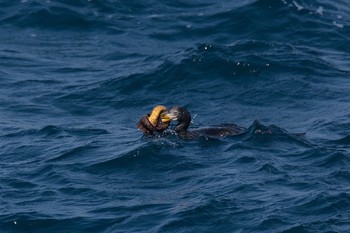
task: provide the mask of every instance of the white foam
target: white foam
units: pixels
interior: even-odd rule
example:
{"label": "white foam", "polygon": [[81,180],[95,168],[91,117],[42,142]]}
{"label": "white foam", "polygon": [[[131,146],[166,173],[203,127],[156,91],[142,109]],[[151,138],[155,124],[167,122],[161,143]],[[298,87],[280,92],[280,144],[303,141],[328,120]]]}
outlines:
{"label": "white foam", "polygon": [[333,25],[334,25],[339,28],[343,28],[345,26],[342,24],[338,23],[335,21],[333,21]]}
{"label": "white foam", "polygon": [[318,7],[318,8],[315,13],[322,15],[323,15],[323,12],[324,10],[322,6]]}
{"label": "white foam", "polygon": [[295,1],[293,1],[293,3],[295,6],[295,8],[296,6],[298,11],[299,11],[303,9],[304,9],[304,7],[300,5]]}

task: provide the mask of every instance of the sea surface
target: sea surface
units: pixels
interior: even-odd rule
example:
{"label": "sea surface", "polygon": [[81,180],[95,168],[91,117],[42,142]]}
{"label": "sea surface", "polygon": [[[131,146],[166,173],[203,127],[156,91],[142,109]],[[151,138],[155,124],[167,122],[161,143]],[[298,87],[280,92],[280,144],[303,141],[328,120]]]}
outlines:
{"label": "sea surface", "polygon": [[[350,232],[350,5],[348,0],[192,0],[143,0],[0,0],[0,233],[40,233],[133,232],[162,233],[235,232],[326,233]],[[178,105],[186,107],[192,114],[191,129],[233,122],[248,129],[244,135],[215,138],[203,137],[193,140],[183,140],[173,133],[145,138],[136,126],[139,119],[160,104],[170,107]]]}

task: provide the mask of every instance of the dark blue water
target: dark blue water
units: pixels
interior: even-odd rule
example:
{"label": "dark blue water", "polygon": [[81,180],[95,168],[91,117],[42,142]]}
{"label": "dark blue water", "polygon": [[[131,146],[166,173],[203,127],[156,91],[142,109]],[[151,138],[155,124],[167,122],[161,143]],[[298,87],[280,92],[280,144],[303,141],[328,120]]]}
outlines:
{"label": "dark blue water", "polygon": [[[103,0],[0,0],[0,232],[75,232],[296,232],[350,232],[350,6],[347,0],[269,0],[139,1]],[[175,135],[146,138],[136,128],[137,121],[158,103],[170,107],[177,105],[185,106],[193,116],[192,128],[225,123],[233,123],[249,128],[244,136],[215,139],[182,140]],[[305,131],[305,137],[293,135]],[[253,124],[257,118],[263,125]]]}

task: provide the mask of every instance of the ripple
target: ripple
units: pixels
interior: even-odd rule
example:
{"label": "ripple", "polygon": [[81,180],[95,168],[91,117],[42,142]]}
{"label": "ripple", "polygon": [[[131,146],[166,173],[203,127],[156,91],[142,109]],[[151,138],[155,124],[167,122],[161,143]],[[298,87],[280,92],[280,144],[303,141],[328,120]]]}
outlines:
{"label": "ripple", "polygon": [[8,186],[12,188],[19,189],[32,189],[37,187],[38,185],[29,181],[25,180],[18,179],[14,178],[16,179],[9,179],[5,180]]}
{"label": "ripple", "polygon": [[350,157],[345,154],[341,152],[331,152],[327,157],[322,160],[318,161],[320,162],[315,163],[315,165],[325,168],[339,167],[346,166],[348,165],[350,161]]}
{"label": "ripple", "polygon": [[63,164],[71,164],[69,163],[75,164],[82,163],[86,163],[87,161],[86,155],[89,154],[93,154],[93,151],[101,147],[95,143],[90,143],[90,144],[79,146],[72,149],[70,149],[55,157],[47,160],[47,162],[51,162]]}
{"label": "ripple", "polygon": [[283,174],[283,172],[282,172],[276,167],[271,164],[264,164],[260,169],[259,167],[258,171],[261,172],[269,174]]}
{"label": "ripple", "polygon": [[249,164],[253,164],[257,162],[257,159],[255,157],[249,156],[244,156],[239,158],[235,161],[239,163]]}
{"label": "ripple", "polygon": [[340,145],[350,145],[350,135],[348,135],[344,137],[337,140],[330,141],[333,143]]}
{"label": "ripple", "polygon": [[50,5],[46,6],[39,4],[34,4],[33,2],[31,8],[22,9],[25,13],[18,12],[1,20],[2,24],[10,24],[14,25],[18,27],[36,27],[49,29],[54,30],[62,29],[60,30],[75,29],[88,29],[95,26],[105,25],[100,23],[95,19],[94,20],[92,15],[87,12],[82,8],[78,9],[78,8],[73,9],[73,8],[58,6]]}

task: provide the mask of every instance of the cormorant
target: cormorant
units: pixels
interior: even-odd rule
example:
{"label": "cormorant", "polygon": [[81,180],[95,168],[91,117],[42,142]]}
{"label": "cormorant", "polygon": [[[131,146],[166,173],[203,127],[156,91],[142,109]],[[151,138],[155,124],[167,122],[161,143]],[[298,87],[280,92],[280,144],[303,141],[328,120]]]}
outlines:
{"label": "cormorant", "polygon": [[230,135],[236,135],[244,133],[247,129],[234,124],[226,124],[218,126],[198,129],[190,131],[186,130],[189,128],[191,121],[191,116],[189,112],[183,107],[179,106],[175,106],[170,109],[162,111],[160,115],[161,119],[164,124],[169,124],[173,120],[179,121],[175,127],[174,126],[174,130],[182,139],[194,139],[202,136],[214,138],[217,138]]}

